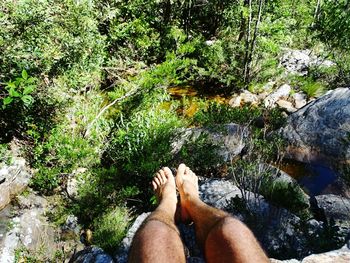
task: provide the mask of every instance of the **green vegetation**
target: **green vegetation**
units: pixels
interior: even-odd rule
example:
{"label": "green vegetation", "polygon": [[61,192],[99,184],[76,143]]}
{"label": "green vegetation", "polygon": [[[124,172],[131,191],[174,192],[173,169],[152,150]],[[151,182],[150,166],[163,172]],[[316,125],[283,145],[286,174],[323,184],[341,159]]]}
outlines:
{"label": "green vegetation", "polygon": [[94,224],[95,226],[94,241],[100,245],[104,250],[109,251],[113,253],[113,249],[115,249],[121,241],[124,236],[125,231],[128,225],[128,217],[126,208],[120,208],[118,207],[106,213],[100,218],[96,218]]}
{"label": "green vegetation", "polygon": [[[10,162],[9,143],[14,139],[19,140],[24,153],[35,173],[30,186],[41,194],[56,195],[61,199],[55,215],[50,217],[58,223],[64,222],[63,217],[70,213],[77,215],[83,227],[92,229],[95,243],[108,249],[118,245],[128,226],[129,208],[136,212],[148,210],[152,206],[149,182],[155,172],[164,165],[176,166],[182,160],[204,174],[211,175],[220,162],[213,154],[217,148],[203,137],[184,146],[176,156],[171,155],[171,145],[180,128],[197,127],[217,127],[221,124],[233,122],[248,126],[253,136],[253,148],[246,150],[261,156],[270,162],[280,159],[281,141],[268,134],[283,125],[285,118],[281,110],[268,110],[259,106],[246,105],[234,109],[226,103],[216,102],[209,97],[174,99],[166,92],[169,87],[192,87],[202,94],[220,95],[226,99],[233,93],[248,88],[261,91],[266,83],[274,80],[277,84],[289,82],[295,91],[305,91],[309,97],[316,97],[326,90],[348,82],[350,66],[348,31],[349,12],[346,1],[320,1],[281,1],[248,0],[240,1],[218,0],[203,1],[133,0],[129,1],[71,0],[3,0],[0,11],[0,161]],[[315,54],[331,60],[337,65],[329,68],[311,67],[307,76],[288,75],[280,64],[279,58],[288,49],[309,49]],[[85,171],[77,175],[78,196],[66,198],[67,177],[83,167]]]}

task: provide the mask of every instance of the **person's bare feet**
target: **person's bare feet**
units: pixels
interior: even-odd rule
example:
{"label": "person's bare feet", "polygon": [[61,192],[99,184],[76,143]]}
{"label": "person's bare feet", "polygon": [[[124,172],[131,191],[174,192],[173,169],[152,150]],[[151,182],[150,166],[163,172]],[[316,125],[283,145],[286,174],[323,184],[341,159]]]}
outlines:
{"label": "person's bare feet", "polygon": [[181,219],[184,223],[188,223],[192,221],[192,220],[188,211],[189,209],[190,204],[190,200],[194,199],[199,198],[198,185],[198,177],[184,164],[180,164],[177,171],[176,180],[176,185],[179,191],[180,195],[181,218]]}
{"label": "person's bare feet", "polygon": [[157,206],[161,209],[166,210],[166,212],[170,214],[172,217],[175,216],[176,209],[177,205],[177,201],[176,190],[175,179],[171,171],[168,167],[164,167],[158,171],[152,181],[152,186],[158,201],[159,206]]}

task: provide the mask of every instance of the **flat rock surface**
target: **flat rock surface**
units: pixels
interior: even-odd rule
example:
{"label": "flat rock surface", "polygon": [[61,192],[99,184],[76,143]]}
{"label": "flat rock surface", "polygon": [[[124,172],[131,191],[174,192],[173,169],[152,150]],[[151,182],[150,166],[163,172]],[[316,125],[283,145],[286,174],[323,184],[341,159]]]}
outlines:
{"label": "flat rock surface", "polygon": [[0,210],[4,208],[8,204],[9,204],[12,198],[23,191],[28,184],[30,179],[32,175],[28,168],[26,167],[26,163],[24,159],[16,157],[10,165],[1,165],[0,174]]}

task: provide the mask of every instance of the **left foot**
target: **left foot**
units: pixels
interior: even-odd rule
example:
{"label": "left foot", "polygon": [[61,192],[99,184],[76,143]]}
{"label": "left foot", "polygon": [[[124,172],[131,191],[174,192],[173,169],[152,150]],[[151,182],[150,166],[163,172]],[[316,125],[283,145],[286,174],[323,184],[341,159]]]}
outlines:
{"label": "left foot", "polygon": [[153,178],[152,183],[153,189],[157,198],[159,206],[158,205],[159,209],[161,209],[166,210],[172,217],[175,216],[175,215],[177,204],[176,188],[175,179],[171,171],[168,167],[164,167],[158,171],[155,177]]}

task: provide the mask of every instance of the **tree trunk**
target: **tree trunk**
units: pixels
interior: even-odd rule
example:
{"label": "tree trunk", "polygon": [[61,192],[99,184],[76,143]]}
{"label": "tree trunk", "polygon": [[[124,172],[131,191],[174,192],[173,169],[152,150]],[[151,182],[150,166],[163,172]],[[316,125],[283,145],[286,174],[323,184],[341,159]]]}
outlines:
{"label": "tree trunk", "polygon": [[251,33],[252,15],[252,0],[249,0],[249,12],[248,25],[246,41],[245,50],[244,64],[243,62],[244,68],[243,74],[244,80],[244,82],[246,82],[246,78],[248,69],[248,63],[249,55],[250,47],[249,49],[251,38]]}
{"label": "tree trunk", "polygon": [[[246,34],[246,28],[247,20],[244,16],[243,11],[241,11],[241,19],[240,28],[239,32],[240,32],[238,37],[238,41],[241,41],[244,37]],[[244,2],[243,6],[245,7],[249,6],[249,0],[244,0]]]}
{"label": "tree trunk", "polygon": [[258,15],[255,25],[253,37],[251,42],[249,54],[246,65],[245,83],[248,84],[250,80],[251,62],[252,62],[255,46],[256,39],[258,34],[258,31],[261,19],[262,11],[262,7],[264,3],[264,0],[260,0],[259,2]]}

